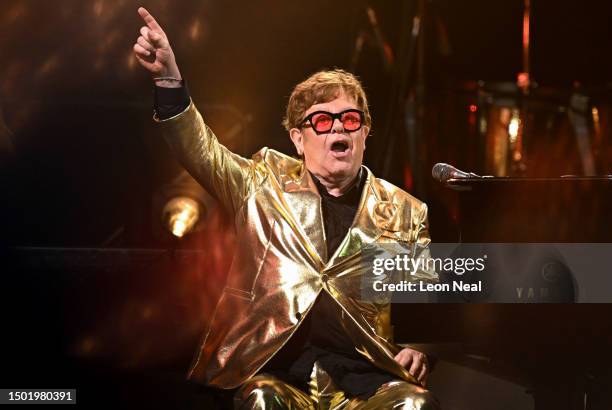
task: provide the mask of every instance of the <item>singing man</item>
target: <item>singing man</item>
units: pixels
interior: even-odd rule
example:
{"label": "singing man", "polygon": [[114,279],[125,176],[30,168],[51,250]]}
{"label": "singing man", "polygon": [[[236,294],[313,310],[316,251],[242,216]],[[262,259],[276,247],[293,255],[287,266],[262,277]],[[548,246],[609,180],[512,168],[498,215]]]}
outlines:
{"label": "singing man", "polygon": [[[296,149],[299,159],[264,147],[248,160],[224,148],[206,125],[186,89],[167,36],[151,14],[142,7],[138,11],[145,23],[134,46],[134,55],[155,81],[155,120],[179,161],[219,202],[234,218],[238,244],[224,290],[189,372],[189,378],[232,393],[234,408],[245,409],[438,409],[438,403],[424,387],[431,367],[425,354],[393,344],[389,305],[363,300],[361,292],[362,277],[373,267],[358,256],[365,246],[401,243],[412,246],[427,256],[429,239],[426,205],[392,184],[375,177],[362,163],[371,121],[366,96],[358,79],[348,72],[337,70],[317,72],[295,87],[289,99],[283,123]],[[436,272],[420,270],[413,278],[436,281]]]}

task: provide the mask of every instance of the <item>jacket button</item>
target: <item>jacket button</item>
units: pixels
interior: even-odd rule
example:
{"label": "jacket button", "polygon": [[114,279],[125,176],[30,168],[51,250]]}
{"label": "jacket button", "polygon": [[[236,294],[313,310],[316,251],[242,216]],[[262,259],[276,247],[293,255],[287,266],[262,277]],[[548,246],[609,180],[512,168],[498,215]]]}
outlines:
{"label": "jacket button", "polygon": [[297,320],[301,320],[302,316],[302,313],[300,312],[296,312],[295,316]]}
{"label": "jacket button", "polygon": [[327,274],[323,274],[321,278],[324,283],[325,281],[325,283],[329,280],[329,276]]}

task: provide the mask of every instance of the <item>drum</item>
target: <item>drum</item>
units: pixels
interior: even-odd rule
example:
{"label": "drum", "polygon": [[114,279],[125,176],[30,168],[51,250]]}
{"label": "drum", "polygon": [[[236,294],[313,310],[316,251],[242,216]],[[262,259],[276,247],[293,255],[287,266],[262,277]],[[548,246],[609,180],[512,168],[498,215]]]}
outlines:
{"label": "drum", "polygon": [[462,169],[483,175],[519,177],[556,177],[566,175],[592,176],[610,172],[605,168],[610,162],[609,118],[612,114],[612,106],[607,94],[575,86],[567,89],[534,86],[526,94],[513,82],[488,82],[480,81],[463,83],[446,94],[437,111],[436,120],[441,124],[437,128],[440,135],[433,139],[431,157],[444,162],[450,162]]}

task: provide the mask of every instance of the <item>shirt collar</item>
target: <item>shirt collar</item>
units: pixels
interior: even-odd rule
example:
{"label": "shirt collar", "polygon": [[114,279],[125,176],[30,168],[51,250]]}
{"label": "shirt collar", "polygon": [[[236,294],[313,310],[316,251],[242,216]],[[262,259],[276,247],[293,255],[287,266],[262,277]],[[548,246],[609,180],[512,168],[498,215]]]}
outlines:
{"label": "shirt collar", "polygon": [[367,173],[361,167],[357,176],[356,181],[349,189],[349,190],[342,195],[337,197],[330,194],[328,192],[324,185],[322,185],[318,178],[308,171],[310,174],[321,196],[327,200],[345,204],[358,204],[367,177]]}

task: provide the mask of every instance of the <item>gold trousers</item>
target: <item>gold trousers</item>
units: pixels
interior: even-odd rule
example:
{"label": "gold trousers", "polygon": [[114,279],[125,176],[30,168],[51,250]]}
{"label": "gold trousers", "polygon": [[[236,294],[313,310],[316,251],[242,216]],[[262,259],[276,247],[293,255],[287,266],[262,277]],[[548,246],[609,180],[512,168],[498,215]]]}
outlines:
{"label": "gold trousers", "polygon": [[424,410],[439,410],[439,405],[437,401],[429,391],[407,382],[398,380],[389,382],[382,385],[373,396],[366,400],[356,398],[350,399],[346,397],[342,391],[336,388],[331,378],[316,362],[311,375],[308,394],[291,385],[284,382],[273,376],[264,373],[251,378],[241,386],[234,396],[234,408],[242,410],[278,410],[282,409],[299,410],[305,409],[314,410],[359,410],[382,409]]}

